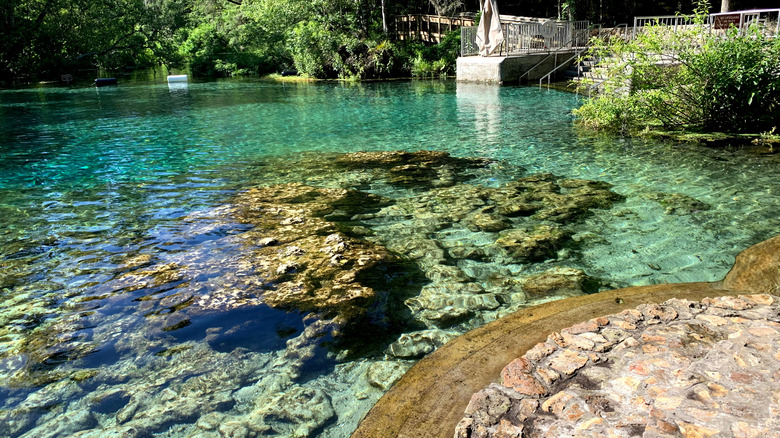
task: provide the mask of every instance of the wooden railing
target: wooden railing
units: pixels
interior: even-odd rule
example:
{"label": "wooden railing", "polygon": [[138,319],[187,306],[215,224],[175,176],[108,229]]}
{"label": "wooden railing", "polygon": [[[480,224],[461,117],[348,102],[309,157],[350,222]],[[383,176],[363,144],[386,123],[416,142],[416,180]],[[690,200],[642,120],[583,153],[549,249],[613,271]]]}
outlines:
{"label": "wooden railing", "polygon": [[412,15],[395,16],[395,37],[399,40],[411,40],[415,39],[431,43],[439,43],[448,32],[459,29],[465,26],[474,26],[476,19],[472,16],[455,16],[451,17],[434,15],[412,14]]}

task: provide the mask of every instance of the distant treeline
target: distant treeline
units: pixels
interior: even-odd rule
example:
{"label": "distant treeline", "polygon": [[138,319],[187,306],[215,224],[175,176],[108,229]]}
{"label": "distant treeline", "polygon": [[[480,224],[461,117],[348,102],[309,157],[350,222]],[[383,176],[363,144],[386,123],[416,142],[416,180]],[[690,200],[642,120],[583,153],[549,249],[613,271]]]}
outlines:
{"label": "distant treeline", "polygon": [[[253,75],[292,70],[315,77],[371,78],[416,74],[450,74],[459,44],[458,35],[453,34],[437,47],[426,47],[420,43],[392,41],[390,30],[394,16],[409,13],[455,14],[480,9],[477,0],[415,0],[401,2],[397,0],[3,0],[0,4],[0,22],[3,34],[0,40],[0,81],[6,84],[21,81],[59,78],[61,74],[87,69],[123,70],[162,65],[173,67],[189,65],[195,75]],[[635,14],[668,14],[692,11],[691,0],[680,0],[675,2],[624,0],[512,0],[499,1],[499,9],[503,14],[584,19],[606,23],[623,22]],[[771,1],[752,0],[750,6],[755,7]]]}

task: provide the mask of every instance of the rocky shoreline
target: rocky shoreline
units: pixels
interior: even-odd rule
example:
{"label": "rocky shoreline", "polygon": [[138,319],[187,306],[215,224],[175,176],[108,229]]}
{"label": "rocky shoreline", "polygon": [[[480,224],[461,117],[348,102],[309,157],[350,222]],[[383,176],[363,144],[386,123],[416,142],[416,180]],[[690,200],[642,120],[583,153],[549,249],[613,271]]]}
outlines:
{"label": "rocky shoreline", "polygon": [[735,297],[720,297],[695,301],[672,299],[660,304],[646,304],[611,315],[592,319],[551,334],[547,339],[507,365],[501,372],[501,384],[494,383],[474,394],[455,432],[455,438],[586,437],[676,436],[691,437],[778,437],[780,405],[777,388],[780,374],[780,302],[769,295],[742,295]]}

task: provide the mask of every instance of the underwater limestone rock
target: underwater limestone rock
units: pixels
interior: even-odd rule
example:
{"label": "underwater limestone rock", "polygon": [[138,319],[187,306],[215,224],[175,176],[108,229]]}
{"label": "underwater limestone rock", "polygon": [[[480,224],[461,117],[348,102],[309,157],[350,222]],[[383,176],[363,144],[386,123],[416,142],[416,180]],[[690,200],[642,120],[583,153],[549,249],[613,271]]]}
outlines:
{"label": "underwater limestone rock", "polygon": [[95,418],[90,409],[85,408],[71,410],[57,417],[59,421],[52,423],[53,427],[44,429],[38,429],[34,436],[44,438],[51,438],[65,436],[73,436],[76,432],[93,428],[97,423]]}
{"label": "underwater limestone rock", "polygon": [[385,152],[365,152],[345,154],[336,160],[336,164],[347,168],[372,169],[385,169],[389,174],[389,182],[394,185],[422,187],[441,187],[454,185],[462,172],[467,169],[486,166],[490,161],[486,159],[476,158],[458,158],[450,156],[447,152],[422,150],[414,152],[395,151]]}
{"label": "underwater limestone rock", "polygon": [[[220,433],[226,436],[264,436],[268,435],[298,437],[308,437],[336,415],[330,396],[324,390],[296,383],[304,365],[316,354],[316,350],[321,348],[320,341],[324,335],[333,330],[334,323],[322,320],[314,320],[300,335],[287,341],[286,347],[283,351],[274,353],[274,358],[267,363],[266,370],[256,382],[232,392],[233,409],[218,419],[220,423],[218,427]],[[197,426],[201,429],[212,430],[214,421]]]}
{"label": "underwater limestone rock", "polygon": [[324,218],[338,209],[344,217],[375,210],[390,202],[380,197],[353,190],[316,188],[299,184],[287,184],[268,187],[259,187],[248,190],[235,200],[236,214],[240,221],[254,227],[243,236],[247,244],[271,237],[276,241],[271,247],[254,245],[248,250],[255,265],[255,275],[261,277],[267,284],[263,292],[263,302],[275,307],[318,312],[329,318],[337,316],[346,321],[353,321],[361,317],[377,298],[376,286],[385,285],[387,276],[397,269],[401,259],[378,244],[350,236],[337,223]]}
{"label": "underwater limestone rock", "polygon": [[572,233],[560,227],[551,225],[537,225],[529,228],[512,229],[502,233],[499,238],[495,241],[495,246],[501,249],[509,256],[517,261],[526,262],[543,261],[550,258],[554,258],[558,250],[562,248],[570,239]]}
{"label": "underwater limestone rock", "polygon": [[[505,303],[518,304],[525,299],[525,294],[516,283],[505,281],[497,285],[487,279],[495,270],[482,265],[514,263],[526,264],[564,257],[567,248],[576,246],[569,225],[589,215],[592,209],[607,208],[625,198],[610,190],[610,185],[604,182],[559,178],[551,174],[538,174],[517,179],[500,187],[487,187],[464,183],[434,189],[401,199],[377,212],[367,223],[374,225],[376,232],[371,239],[382,243],[389,249],[412,258],[431,282],[432,288],[425,286],[419,296],[405,301],[417,318],[429,327],[449,327],[467,320],[485,310],[493,310]],[[458,284],[485,284],[491,293],[481,297],[465,297],[460,295]]]}
{"label": "underwater limestone rock", "polygon": [[480,212],[470,216],[464,221],[466,228],[472,231],[497,232],[504,230],[510,227],[511,223],[508,218],[499,214]]}
{"label": "underwater limestone rock", "polygon": [[364,190],[369,187],[390,186],[406,190],[426,190],[436,187],[450,186],[474,177],[476,173],[493,165],[493,161],[482,158],[467,158],[453,157],[446,152],[421,150],[413,152],[401,151],[386,151],[347,153],[304,153],[293,159],[286,156],[275,159],[271,157],[258,164],[259,180],[284,183],[297,182],[324,187],[354,188]]}
{"label": "underwater limestone rock", "polygon": [[[48,431],[69,427],[68,432],[56,436],[71,435],[79,431],[77,436],[88,437],[115,436],[149,436],[160,433],[164,434],[190,427],[204,414],[217,411],[229,411],[235,403],[231,394],[268,363],[260,354],[236,350],[229,353],[218,353],[202,343],[191,343],[189,349],[178,349],[177,353],[169,355],[129,356],[109,366],[101,368],[100,374],[94,377],[96,388],[90,389],[64,381],[55,383],[43,389],[52,396],[55,404],[45,409],[53,413],[37,419],[36,427],[27,432],[31,436],[47,436]],[[67,405],[59,404],[59,400],[70,397],[62,388],[72,388],[79,391],[80,399]],[[58,406],[67,406],[67,412],[60,412]],[[50,403],[40,397],[37,403]],[[64,417],[73,418],[68,422],[63,422]],[[92,391],[85,394],[84,389]]]}
{"label": "underwater limestone rock", "polygon": [[394,383],[398,381],[411,366],[408,362],[394,361],[380,361],[370,364],[366,373],[367,380],[370,385],[385,391],[389,389]]}
{"label": "underwater limestone rock", "polygon": [[7,373],[8,382],[14,385],[27,386],[25,385],[42,386],[75,375],[74,371],[66,370],[52,366],[67,361],[80,359],[98,350],[98,343],[84,335],[83,330],[91,325],[79,314],[69,314],[44,322],[33,330],[25,334],[23,342],[15,342],[14,347],[5,353],[6,358],[0,361],[0,376]]}
{"label": "underwater limestone rock", "polygon": [[678,193],[659,193],[648,193],[642,196],[648,199],[660,203],[665,209],[665,214],[680,215],[685,215],[707,210],[711,209],[711,206],[690,196]]}
{"label": "underwater limestone rock", "polygon": [[456,333],[433,329],[431,330],[425,330],[402,334],[398,339],[389,346],[388,353],[395,357],[402,358],[415,358],[423,356],[433,351],[458,335]]}
{"label": "underwater limestone rock", "polygon": [[[211,230],[216,237],[190,250],[167,255],[166,260],[150,264],[146,262],[105,285],[105,293],[111,293],[143,290],[146,295],[138,306],[145,314],[164,314],[176,310],[162,324],[162,331],[170,331],[188,324],[187,316],[198,312],[221,311],[263,303],[278,308],[320,313],[326,318],[338,317],[346,324],[362,319],[368,308],[378,301],[377,288],[383,289],[401,268],[402,259],[382,246],[351,234],[351,225],[361,223],[350,219],[354,216],[370,214],[393,202],[388,199],[355,190],[318,188],[296,183],[253,188],[236,196],[230,204],[186,219],[196,225],[188,233],[196,237]],[[231,234],[219,234],[225,228],[240,230]],[[206,231],[196,229],[202,224]],[[220,250],[227,254],[220,258]]]}
{"label": "underwater limestone rock", "polygon": [[180,266],[174,263],[150,265],[148,261],[146,263],[142,263],[136,266],[142,269],[132,271],[119,277],[112,285],[116,290],[134,291],[141,289],[150,289],[164,287],[170,287],[167,285],[185,280],[185,276]]}
{"label": "underwater limestone rock", "polygon": [[245,423],[250,430],[265,435],[273,435],[300,438],[310,437],[314,431],[318,429],[336,415],[329,396],[320,389],[295,386],[264,400],[259,400],[255,410],[246,417]]}
{"label": "underwater limestone rock", "polygon": [[555,267],[540,273],[526,277],[522,282],[522,288],[529,299],[541,298],[552,296],[574,296],[589,293],[597,292],[599,287],[599,281],[587,275],[583,270],[565,267]]}
{"label": "underwater limestone rock", "polygon": [[477,283],[432,283],[424,286],[418,296],[408,299],[404,302],[412,311],[419,315],[425,320],[433,322],[436,327],[448,327],[472,316],[477,312],[484,310],[492,310],[501,306],[494,294],[488,293]]}
{"label": "underwater limestone rock", "polygon": [[508,192],[511,196],[507,199],[499,199],[499,207],[501,211],[510,216],[514,214],[520,216],[529,215],[538,220],[548,220],[563,224],[579,220],[595,208],[610,208],[614,202],[625,200],[623,196],[611,191],[611,185],[605,182],[574,179],[560,179],[548,172],[519,179],[507,185],[503,194]]}

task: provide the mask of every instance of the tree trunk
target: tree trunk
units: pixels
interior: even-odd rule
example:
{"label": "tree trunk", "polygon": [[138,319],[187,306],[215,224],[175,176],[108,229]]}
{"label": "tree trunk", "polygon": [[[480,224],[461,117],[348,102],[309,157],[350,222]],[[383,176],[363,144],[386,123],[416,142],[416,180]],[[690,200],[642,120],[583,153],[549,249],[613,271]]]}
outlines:
{"label": "tree trunk", "polygon": [[[381,0],[381,9],[382,19],[383,31],[386,35],[388,32],[388,28],[386,19],[385,8],[385,0]],[[722,0],[725,1],[729,1],[727,0]]]}
{"label": "tree trunk", "polygon": [[730,2],[730,0],[721,0],[721,13],[725,12],[729,12],[731,7]]}

